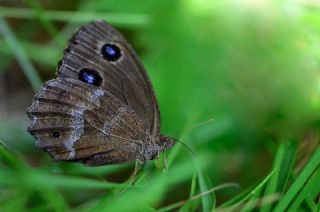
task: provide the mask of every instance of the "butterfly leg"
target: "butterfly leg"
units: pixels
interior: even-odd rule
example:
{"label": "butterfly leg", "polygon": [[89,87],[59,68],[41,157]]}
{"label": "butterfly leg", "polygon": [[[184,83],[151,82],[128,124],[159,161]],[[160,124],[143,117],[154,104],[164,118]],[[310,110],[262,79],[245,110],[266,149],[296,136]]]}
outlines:
{"label": "butterfly leg", "polygon": [[135,166],[134,171],[132,175],[135,177],[136,176],[138,172],[140,167],[139,166],[139,161],[137,158],[135,161]]}
{"label": "butterfly leg", "polygon": [[165,152],[163,152],[163,166],[166,172],[168,171],[168,162],[167,157]]}
{"label": "butterfly leg", "polygon": [[131,181],[131,183],[129,184],[134,185],[137,179],[138,179],[137,177],[138,173],[141,169],[144,164],[140,164],[139,160],[137,158],[135,161],[135,167],[133,172],[130,177],[129,181]]}
{"label": "butterfly leg", "polygon": [[157,160],[155,161],[157,169],[158,170],[160,171],[163,170],[167,171],[167,160],[165,152],[164,151],[162,157],[160,157],[160,153],[162,152],[158,151],[157,154],[156,158]]}

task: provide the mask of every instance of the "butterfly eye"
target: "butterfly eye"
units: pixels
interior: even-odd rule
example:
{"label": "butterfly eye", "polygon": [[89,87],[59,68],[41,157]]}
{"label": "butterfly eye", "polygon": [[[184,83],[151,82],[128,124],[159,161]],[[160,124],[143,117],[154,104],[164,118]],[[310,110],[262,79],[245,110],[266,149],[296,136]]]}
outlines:
{"label": "butterfly eye", "polygon": [[102,47],[101,52],[105,59],[109,60],[110,61],[114,61],[118,60],[121,56],[121,52],[119,47],[113,44],[110,44],[108,43],[106,44]]}
{"label": "butterfly eye", "polygon": [[97,86],[100,86],[102,81],[102,78],[95,72],[91,70],[87,69],[82,69],[79,73],[79,80],[83,81],[83,82]]}
{"label": "butterfly eye", "polygon": [[60,133],[56,131],[52,133],[53,137],[58,138],[60,137]]}

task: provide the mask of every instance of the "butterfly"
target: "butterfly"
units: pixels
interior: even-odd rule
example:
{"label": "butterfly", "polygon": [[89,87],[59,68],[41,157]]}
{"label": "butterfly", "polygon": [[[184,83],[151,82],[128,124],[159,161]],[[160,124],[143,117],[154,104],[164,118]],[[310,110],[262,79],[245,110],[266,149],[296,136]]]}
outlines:
{"label": "butterfly", "polygon": [[122,34],[105,21],[93,21],[79,29],[71,38],[57,69],[57,78],[46,82],[35,96],[32,104],[27,110],[27,115],[31,119],[31,123],[27,130],[35,138],[37,147],[47,152],[57,161],[64,161],[79,162],[92,166],[96,166],[108,164],[118,164],[136,160],[143,162],[154,159],[161,152],[175,145],[175,139],[160,134],[160,114],[158,104],[149,78],[135,51],[125,39]]}

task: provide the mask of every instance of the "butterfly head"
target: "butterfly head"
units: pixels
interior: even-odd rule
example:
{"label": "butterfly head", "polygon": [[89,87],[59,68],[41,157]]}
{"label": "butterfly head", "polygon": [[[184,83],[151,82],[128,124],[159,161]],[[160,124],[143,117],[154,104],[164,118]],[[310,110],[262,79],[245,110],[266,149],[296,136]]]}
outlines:
{"label": "butterfly head", "polygon": [[166,137],[162,135],[160,135],[159,144],[161,148],[161,151],[163,151],[170,148],[176,143],[176,139],[175,139],[171,137]]}
{"label": "butterfly head", "polygon": [[139,159],[142,161],[152,160],[156,158],[159,154],[161,152],[166,150],[167,149],[172,147],[175,143],[175,139],[170,137],[166,137],[161,135],[160,134],[159,139],[153,140],[151,136],[150,138],[148,135],[148,140],[144,142],[148,145],[145,145],[139,155],[140,155]]}

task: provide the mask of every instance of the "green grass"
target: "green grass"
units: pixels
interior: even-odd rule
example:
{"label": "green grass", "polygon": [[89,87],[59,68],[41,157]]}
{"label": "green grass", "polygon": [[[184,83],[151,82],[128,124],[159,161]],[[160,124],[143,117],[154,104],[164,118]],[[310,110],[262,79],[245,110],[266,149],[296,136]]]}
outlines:
{"label": "green grass", "polygon": [[29,59],[28,56],[19,44],[15,36],[10,29],[5,20],[1,19],[0,20],[0,30],[7,42],[10,48],[15,50],[14,52],[17,59],[22,67],[26,76],[30,82],[30,83],[35,91],[39,90],[41,85],[41,80],[35,69]]}
{"label": "green grass", "polygon": [[76,13],[74,12],[64,11],[46,10],[45,12],[40,8],[34,9],[30,8],[23,8],[1,7],[0,12],[1,17],[17,18],[28,19],[32,19],[39,18],[44,27],[48,30],[50,34],[55,35],[57,32],[52,26],[49,21],[61,21],[65,22],[69,21],[79,23],[86,23],[93,20],[97,20],[102,19],[107,20],[119,26],[137,26],[144,25],[148,24],[148,16],[141,14],[119,13],[110,13],[100,12],[81,11]]}
{"label": "green grass", "polygon": [[[0,1],[0,97],[0,211],[202,211],[258,211],[262,212],[277,211],[319,211],[320,179],[319,113],[320,105],[320,55],[319,51],[320,37],[320,10],[317,4],[263,1],[259,4],[244,0],[241,5],[233,1],[200,1],[196,0],[160,1],[43,1],[35,0],[11,2]],[[136,176],[132,176],[134,163],[120,165],[96,167],[86,167],[80,164],[60,163],[53,162],[47,154],[34,147],[34,139],[26,131],[29,121],[25,114],[26,107],[31,104],[33,94],[39,90],[43,81],[53,78],[56,67],[71,34],[82,24],[97,19],[105,19],[121,30],[140,55],[154,86],[160,106],[163,134],[177,138],[188,147],[179,143],[155,160],[145,163]],[[163,166],[165,161],[168,165],[167,170]]]}

